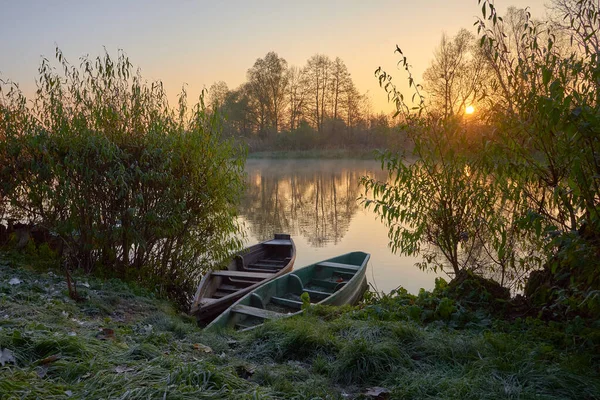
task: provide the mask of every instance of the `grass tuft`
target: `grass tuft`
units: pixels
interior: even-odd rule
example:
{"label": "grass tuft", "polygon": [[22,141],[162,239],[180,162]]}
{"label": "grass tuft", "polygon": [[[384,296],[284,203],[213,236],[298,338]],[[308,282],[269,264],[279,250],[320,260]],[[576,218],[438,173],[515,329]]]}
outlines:
{"label": "grass tuft", "polygon": [[269,359],[280,361],[289,359],[296,360],[304,360],[318,353],[335,352],[335,341],[328,325],[324,322],[313,317],[294,317],[267,324],[259,329],[245,342],[247,350],[243,351],[252,359]]}
{"label": "grass tuft", "polygon": [[374,383],[382,377],[392,373],[399,366],[410,366],[411,360],[404,352],[400,350],[396,344],[388,340],[380,342],[372,342],[362,338],[352,340],[343,346],[332,368],[331,374],[334,381],[339,383],[348,384],[352,383],[357,384]]}

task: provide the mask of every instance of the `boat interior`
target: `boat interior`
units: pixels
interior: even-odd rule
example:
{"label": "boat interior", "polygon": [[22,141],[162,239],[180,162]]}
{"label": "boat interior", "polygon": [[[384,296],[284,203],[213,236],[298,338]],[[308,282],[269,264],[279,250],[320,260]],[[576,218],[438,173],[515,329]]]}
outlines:
{"label": "boat interior", "polygon": [[217,300],[235,292],[256,284],[268,278],[277,273],[288,265],[293,257],[293,247],[289,235],[275,235],[274,239],[251,247],[241,254],[236,255],[229,266],[225,270],[213,271],[211,281],[204,294],[204,301],[211,299]]}
{"label": "boat interior", "polygon": [[335,260],[340,262],[333,262],[327,261],[318,263],[312,268],[301,269],[283,276],[257,289],[247,297],[243,299],[231,309],[231,324],[237,329],[247,329],[262,323],[267,319],[279,317],[283,315],[299,312],[302,308],[303,302],[302,297],[303,293],[308,293],[308,300],[312,303],[319,303],[344,287],[359,270],[362,260],[357,264],[351,260]]}

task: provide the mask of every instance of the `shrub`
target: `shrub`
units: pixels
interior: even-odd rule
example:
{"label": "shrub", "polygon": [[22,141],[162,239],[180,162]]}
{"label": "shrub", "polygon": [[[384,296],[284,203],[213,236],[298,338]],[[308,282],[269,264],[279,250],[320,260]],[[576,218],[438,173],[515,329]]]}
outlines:
{"label": "shrub", "polygon": [[10,218],[25,220],[47,228],[64,242],[64,255],[70,267],[136,281],[167,294],[183,303],[201,272],[217,260],[222,260],[240,246],[239,229],[235,217],[235,206],[243,190],[243,153],[221,137],[220,117],[206,115],[202,99],[190,109],[187,105],[185,90],[180,95],[177,110],[170,108],[161,82],[145,82],[122,52],[114,62],[108,54],[93,60],[83,56],[79,68],[70,65],[57,48],[58,73],[45,58],[40,66],[37,92],[30,107],[16,85],[0,81],[0,145],[1,175],[0,199]]}

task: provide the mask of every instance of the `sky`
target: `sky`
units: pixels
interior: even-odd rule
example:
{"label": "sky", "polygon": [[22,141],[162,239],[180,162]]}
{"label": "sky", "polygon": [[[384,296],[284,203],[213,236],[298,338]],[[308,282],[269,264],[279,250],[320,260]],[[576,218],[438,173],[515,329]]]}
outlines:
{"label": "sky", "polygon": [[[302,0],[298,1],[248,0],[172,0],[168,1],[134,0],[75,1],[67,0],[0,0],[0,78],[16,81],[27,96],[34,94],[36,73],[43,56],[52,59],[57,45],[71,63],[76,64],[79,57],[87,54],[93,57],[103,54],[105,48],[113,56],[122,48],[133,64],[141,69],[142,76],[149,81],[162,80],[172,105],[184,84],[191,100],[195,100],[203,88],[222,80],[232,89],[245,82],[247,69],[270,51],[274,51],[291,65],[302,67],[311,56],[318,53],[341,58],[347,66],[359,91],[368,92],[375,112],[391,110],[383,90],[379,88],[374,72],[378,66],[395,76],[394,81],[404,81],[405,75],[395,67],[399,56],[393,52],[398,43],[413,67],[414,74],[418,79],[431,61],[433,52],[444,32],[451,36],[461,28],[474,29],[473,24],[481,12],[477,0]],[[544,5],[549,0],[496,0],[496,5],[502,14],[508,6],[529,7],[534,17],[543,17],[546,12]]]}

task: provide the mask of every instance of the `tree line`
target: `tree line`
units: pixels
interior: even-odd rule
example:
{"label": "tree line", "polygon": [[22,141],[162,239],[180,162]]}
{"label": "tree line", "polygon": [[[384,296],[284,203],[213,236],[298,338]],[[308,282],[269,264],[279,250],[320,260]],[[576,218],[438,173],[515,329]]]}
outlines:
{"label": "tree line", "polygon": [[[208,90],[208,107],[212,110],[218,110],[225,117],[223,123],[225,133],[231,136],[267,140],[271,137],[270,147],[276,146],[278,142],[272,135],[279,133],[298,134],[290,140],[278,139],[282,147],[309,147],[325,141],[339,147],[341,142],[356,143],[358,139],[368,140],[364,135],[366,131],[381,135],[391,135],[391,120],[384,113],[374,114],[371,110],[370,100],[367,95],[359,92],[345,63],[338,56],[334,59],[322,54],[317,54],[309,58],[303,67],[289,66],[286,60],[274,52],[269,52],[262,58],[258,58],[252,67],[247,70],[247,80],[236,89],[230,89],[225,82],[221,81],[213,83]],[[387,143],[386,139],[370,136],[370,144],[374,145]],[[363,137],[357,138],[362,133]]]}

